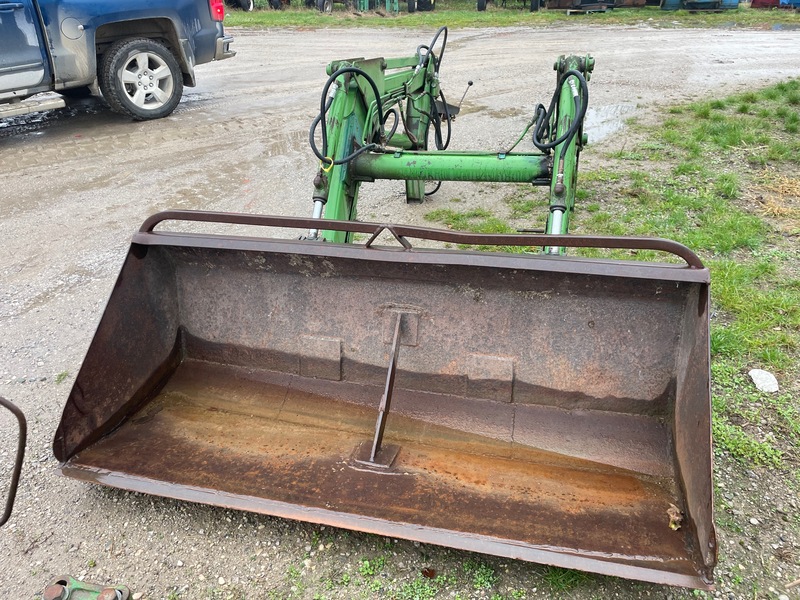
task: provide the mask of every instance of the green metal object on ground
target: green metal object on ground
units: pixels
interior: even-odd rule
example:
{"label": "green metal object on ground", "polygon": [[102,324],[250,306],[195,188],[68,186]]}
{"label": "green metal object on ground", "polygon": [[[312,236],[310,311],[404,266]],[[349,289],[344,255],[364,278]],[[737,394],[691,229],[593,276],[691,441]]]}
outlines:
{"label": "green metal object on ground", "polygon": [[[405,179],[407,203],[417,203],[433,192],[425,192],[425,182],[458,181],[530,183],[535,186],[548,186],[550,190],[546,232],[552,234],[568,233],[569,217],[574,205],[578,155],[585,142],[583,123],[588,101],[587,83],[595,61],[589,56],[562,56],[556,61],[557,85],[549,107],[539,104],[524,131],[515,144],[505,151],[448,151],[452,123],[460,109],[448,104],[440,88],[439,73],[447,42],[447,28],[438,31],[429,45],[420,45],[413,56],[393,59],[375,58],[331,62],[327,70],[329,78],[323,89],[319,115],[312,124],[310,138],[312,148],[320,161],[320,168],[314,180],[314,219],[356,220],[359,188],[362,183],[382,179]],[[321,222],[320,230],[309,231],[309,237],[349,243],[352,234],[326,230]],[[523,153],[513,151],[529,132],[537,152]],[[563,248],[547,247],[546,253],[561,253]]]}
{"label": "green metal object on ground", "polygon": [[103,586],[86,583],[69,576],[65,576],[59,578],[46,587],[42,595],[42,600],[128,600],[131,596],[130,590],[125,586]]}

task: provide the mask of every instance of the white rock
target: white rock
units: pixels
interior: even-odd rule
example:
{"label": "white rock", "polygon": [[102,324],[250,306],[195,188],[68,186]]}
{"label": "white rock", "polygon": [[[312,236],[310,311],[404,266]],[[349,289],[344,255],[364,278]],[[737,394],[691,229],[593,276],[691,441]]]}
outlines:
{"label": "white rock", "polygon": [[774,393],[779,391],[779,386],[777,380],[773,374],[767,371],[759,369],[752,369],[748,373],[758,389],[764,392]]}
{"label": "white rock", "polygon": [[141,600],[142,597],[143,599],[143,592],[137,592],[132,595],[132,600]]}

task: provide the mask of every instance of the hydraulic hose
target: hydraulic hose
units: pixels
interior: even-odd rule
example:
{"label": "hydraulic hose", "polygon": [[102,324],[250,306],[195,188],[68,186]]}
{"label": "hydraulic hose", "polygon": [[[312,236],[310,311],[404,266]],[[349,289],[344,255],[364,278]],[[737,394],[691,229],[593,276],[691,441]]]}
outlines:
{"label": "hydraulic hose", "polygon": [[[420,65],[427,67],[429,61],[432,57],[434,61],[434,72],[438,74],[440,65],[444,55],[447,41],[448,30],[446,26],[443,26],[438,29],[429,46],[421,45],[417,47],[417,53],[421,55],[422,50],[426,51],[425,57],[421,60]],[[432,52],[438,39],[441,34],[444,34],[441,50],[438,57]]]}
{"label": "hydraulic hose", "polygon": [[[535,114],[536,120],[533,135],[533,144],[540,150],[546,153],[560,144],[566,142],[562,149],[562,158],[565,154],[567,147],[580,128],[588,106],[588,85],[585,78],[581,72],[573,69],[567,71],[561,76],[548,109],[541,104],[537,106]],[[556,139],[549,142],[545,141],[551,136],[550,125],[562,87],[570,76],[577,77],[581,91],[576,101],[576,117],[566,132]]]}
{"label": "hydraulic hose", "polygon": [[[323,165],[331,166],[345,164],[364,152],[378,147],[377,143],[371,143],[364,145],[345,157],[333,160],[328,154],[328,145],[326,116],[334,98],[328,96],[329,90],[339,76],[347,73],[351,73],[363,77],[371,87],[376,100],[378,123],[383,138],[386,134],[383,130],[389,114],[394,114],[395,119],[391,130],[387,138],[391,138],[396,131],[399,124],[397,111],[393,110],[384,114],[382,100],[377,86],[372,78],[362,69],[352,66],[347,66],[336,70],[327,80],[322,90],[320,105],[320,112],[312,122],[309,132],[309,143],[313,152]],[[434,63],[434,72],[438,74],[439,69],[446,47],[448,31],[445,25],[438,29],[429,46],[422,45],[417,48],[417,52],[420,56],[420,66],[427,67],[432,59]],[[448,126],[447,140],[442,142],[441,121],[437,111],[433,111],[435,115],[429,115],[430,121],[434,122],[437,149],[444,149],[449,145],[450,137],[450,126],[451,118],[448,112],[444,95],[440,90],[440,95],[444,104],[445,115]],[[437,58],[433,50],[438,40],[443,35],[441,50]],[[317,145],[315,138],[318,126],[320,126],[322,146],[321,150]]]}
{"label": "hydraulic hose", "polygon": [[[377,147],[375,143],[368,144],[358,149],[346,157],[336,160],[331,160],[327,153],[327,133],[326,114],[332,102],[332,98],[328,98],[328,93],[331,87],[339,76],[347,73],[351,73],[362,76],[372,88],[376,101],[379,127],[382,129],[387,117],[383,112],[382,100],[376,84],[366,72],[356,67],[348,66],[336,70],[328,79],[322,91],[319,114],[312,123],[309,134],[309,140],[312,150],[317,158],[324,164],[329,166],[345,164],[367,150]],[[321,125],[322,151],[317,147],[315,139],[316,128]]]}

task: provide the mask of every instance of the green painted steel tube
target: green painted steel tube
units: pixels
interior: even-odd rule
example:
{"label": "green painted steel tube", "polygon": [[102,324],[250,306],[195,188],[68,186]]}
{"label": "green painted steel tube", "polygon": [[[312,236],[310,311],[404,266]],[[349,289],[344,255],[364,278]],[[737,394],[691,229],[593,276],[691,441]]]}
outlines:
{"label": "green painted steel tube", "polygon": [[539,154],[506,154],[471,152],[407,152],[384,153],[365,153],[355,158],[351,164],[351,171],[356,179],[382,179],[405,180],[505,182],[526,183],[549,185],[551,169],[550,160],[547,156]]}

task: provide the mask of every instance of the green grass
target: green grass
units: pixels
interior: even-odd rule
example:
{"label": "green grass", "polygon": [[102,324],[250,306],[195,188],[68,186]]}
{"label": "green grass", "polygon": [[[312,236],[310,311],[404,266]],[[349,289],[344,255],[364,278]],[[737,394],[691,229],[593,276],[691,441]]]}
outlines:
{"label": "green grass", "polygon": [[763,165],[775,160],[783,160],[800,163],[800,140],[795,136],[800,126],[800,113],[796,110],[800,99],[800,80],[790,80],[763,90],[751,91],[722,100],[695,102],[678,111],[670,111],[671,116],[659,131],[661,139],[686,151],[694,158],[708,158],[710,154],[733,150],[746,161],[756,165]]}
{"label": "green grass", "polygon": [[469,231],[475,233],[512,233],[513,231],[509,224],[505,221],[493,215],[490,211],[483,209],[474,209],[469,211],[461,212],[455,211],[451,209],[437,209],[426,214],[424,219],[431,221],[444,224],[449,228],[460,231]]}
{"label": "green grass", "polygon": [[367,578],[373,577],[381,572],[385,565],[385,559],[382,555],[373,559],[368,559],[366,558],[362,559],[359,565],[359,573],[362,577]]}
{"label": "green grass", "polygon": [[550,566],[546,566],[543,576],[543,579],[548,588],[555,593],[561,593],[568,592],[592,580],[592,576],[585,572]]}
{"label": "green grass", "polygon": [[[449,209],[438,209],[424,214],[425,220],[444,225],[448,228],[453,230],[484,234],[513,234],[518,233],[508,221],[498,218],[486,209],[474,209],[460,212]],[[528,251],[527,247],[485,245],[471,246],[461,244],[459,248],[464,250],[473,248],[482,251],[521,252]]]}
{"label": "green grass", "polygon": [[715,356],[735,358],[754,358],[772,368],[782,369],[790,367],[796,359],[799,341],[797,332],[800,327],[800,292],[792,281],[783,280],[778,267],[781,259],[762,258],[747,262],[728,260],[719,260],[711,262],[713,303],[721,313],[719,321],[712,329],[712,351]]}
{"label": "green grass", "polygon": [[437,0],[435,11],[407,13],[407,2],[401,1],[399,15],[388,15],[383,11],[356,13],[346,8],[343,3],[335,3],[333,14],[322,15],[315,9],[305,7],[303,2],[296,0],[282,10],[268,9],[267,0],[256,0],[256,10],[250,13],[228,9],[225,21],[225,26],[260,27],[315,27],[319,28],[334,27],[425,27],[436,28],[445,23],[452,28],[517,26],[546,27],[581,24],[614,25],[633,25],[646,23],[650,27],[674,28],[679,27],[713,28],[718,27],[748,27],[765,28],[777,25],[797,25],[800,21],[797,14],[787,11],[767,11],[744,8],[720,13],[690,13],[686,11],[662,11],[657,7],[647,7],[636,9],[619,9],[588,15],[570,16],[561,10],[542,10],[532,13],[528,10],[530,3],[517,0],[508,0],[504,8],[501,2],[491,2],[485,12],[477,12],[475,0]]}
{"label": "green grass", "polygon": [[492,588],[497,584],[498,578],[493,568],[484,562],[468,559],[463,566],[464,571],[472,578],[472,585],[475,590],[483,590]]}
{"label": "green grass", "polygon": [[[746,464],[780,468],[784,466],[785,451],[780,448],[795,448],[800,440],[800,412],[795,399],[790,393],[772,394],[756,391],[747,375],[745,363],[731,359],[716,359],[712,365],[713,393],[713,419],[712,426],[715,443],[718,450],[724,450],[737,460]],[[771,423],[766,433],[761,423]]]}
{"label": "green grass", "polygon": [[446,578],[439,576],[432,579],[420,575],[408,582],[405,582],[390,596],[396,600],[431,600],[438,597],[448,582]]}

